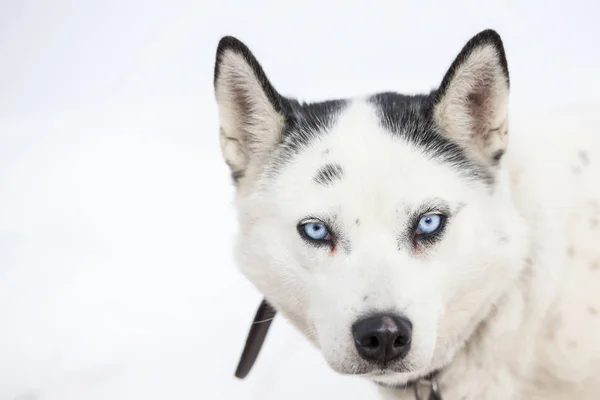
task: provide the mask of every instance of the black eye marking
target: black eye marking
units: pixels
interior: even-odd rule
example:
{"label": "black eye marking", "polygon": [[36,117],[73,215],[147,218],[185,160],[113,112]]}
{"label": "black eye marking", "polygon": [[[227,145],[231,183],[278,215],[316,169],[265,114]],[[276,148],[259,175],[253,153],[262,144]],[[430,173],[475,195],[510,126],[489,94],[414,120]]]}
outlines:
{"label": "black eye marking", "polygon": [[[325,247],[330,249],[330,255],[333,256],[339,248],[343,250],[345,254],[350,254],[351,250],[351,244],[348,238],[344,236],[339,226],[335,221],[335,217],[330,216],[326,217],[319,217],[311,216],[303,219],[297,224],[296,229],[303,240],[307,245],[320,248]],[[325,228],[327,235],[323,235],[320,227],[315,227],[314,223],[321,225]]]}
{"label": "black eye marking", "polygon": [[[413,226],[412,233],[413,247],[423,246],[429,246],[433,245],[439,241],[442,237],[446,226],[447,216],[441,213],[435,211],[424,213],[415,218],[416,222]],[[440,218],[439,226],[434,232],[430,233],[420,233],[418,227],[420,222],[422,218],[426,217],[428,215],[438,215]]]}
{"label": "black eye marking", "polygon": [[321,168],[317,173],[314,178],[313,178],[315,182],[324,186],[328,186],[337,181],[342,179],[344,172],[342,167],[338,164],[327,164]]}
{"label": "black eye marking", "polygon": [[[409,212],[409,220],[406,226],[406,230],[399,240],[399,248],[402,242],[411,244],[412,248],[416,249],[429,247],[435,244],[441,240],[443,236],[449,219],[451,215],[451,209],[445,202],[436,199],[426,203],[414,210]],[[420,232],[419,225],[422,219],[428,216],[436,216],[434,220],[439,223],[435,230],[430,233],[426,232]],[[461,204],[458,208],[459,211],[465,205]]]}
{"label": "black eye marking", "polygon": [[331,246],[334,240],[332,230],[326,222],[316,218],[307,218],[297,223],[297,230],[300,235],[308,244],[316,246]]}

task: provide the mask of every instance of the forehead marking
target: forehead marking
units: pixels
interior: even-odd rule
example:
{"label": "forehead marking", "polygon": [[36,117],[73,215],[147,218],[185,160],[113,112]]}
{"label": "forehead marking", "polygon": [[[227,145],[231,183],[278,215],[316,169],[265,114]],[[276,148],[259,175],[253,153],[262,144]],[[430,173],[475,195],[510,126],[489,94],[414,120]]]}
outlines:
{"label": "forehead marking", "polygon": [[411,145],[421,149],[430,156],[443,162],[456,170],[459,174],[468,179],[482,182],[490,187],[493,183],[493,177],[489,171],[469,158],[465,150],[456,142],[449,138],[433,120],[431,110],[432,93],[427,95],[408,96],[390,92],[375,94],[369,98],[369,102],[375,106],[378,112],[381,126],[395,136],[400,137]]}
{"label": "forehead marking", "polygon": [[321,168],[314,177],[313,180],[317,183],[324,186],[328,186],[332,184],[337,181],[342,179],[344,172],[342,167],[338,164],[327,164]]}

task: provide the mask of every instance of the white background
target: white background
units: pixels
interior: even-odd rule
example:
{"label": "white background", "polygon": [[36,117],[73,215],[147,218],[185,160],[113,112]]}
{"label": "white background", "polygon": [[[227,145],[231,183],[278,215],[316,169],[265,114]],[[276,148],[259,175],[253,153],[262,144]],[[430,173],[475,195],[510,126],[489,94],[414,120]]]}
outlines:
{"label": "white background", "polygon": [[331,373],[317,352],[281,318],[275,322],[255,369],[245,381],[233,380],[233,372],[260,295],[236,270],[231,257],[232,236],[236,229],[232,203],[233,189],[218,147],[217,113],[212,90],[214,53],[220,36],[231,33],[249,45],[280,92],[309,100],[364,94],[380,90],[427,91],[436,86],[461,46],[476,32],[491,26],[503,35],[511,73],[513,109],[521,111],[600,98],[600,3],[593,1],[350,1],[152,1],[148,0],[72,1],[0,1],[0,400],[241,399],[373,399],[371,384]]}

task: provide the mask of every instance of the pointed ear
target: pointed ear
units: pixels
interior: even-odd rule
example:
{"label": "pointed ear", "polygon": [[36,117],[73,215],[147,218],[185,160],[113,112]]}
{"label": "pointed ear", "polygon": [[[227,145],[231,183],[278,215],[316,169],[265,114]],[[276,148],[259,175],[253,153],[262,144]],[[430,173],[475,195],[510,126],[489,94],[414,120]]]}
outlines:
{"label": "pointed ear", "polygon": [[485,30],[472,38],[461,51],[446,74],[439,88],[434,95],[433,114],[435,120],[444,133],[459,143],[477,160],[487,166],[493,166],[497,164],[504,153],[507,144],[509,85],[509,76],[506,58],[501,38],[494,30]]}
{"label": "pointed ear", "polygon": [[219,111],[221,149],[226,162],[230,166],[234,182],[239,185],[241,181],[257,173],[265,157],[279,142],[285,125],[287,112],[285,99],[279,95],[269,82],[261,66],[246,46],[235,38],[227,36],[221,39],[217,48],[214,78],[215,95]]}

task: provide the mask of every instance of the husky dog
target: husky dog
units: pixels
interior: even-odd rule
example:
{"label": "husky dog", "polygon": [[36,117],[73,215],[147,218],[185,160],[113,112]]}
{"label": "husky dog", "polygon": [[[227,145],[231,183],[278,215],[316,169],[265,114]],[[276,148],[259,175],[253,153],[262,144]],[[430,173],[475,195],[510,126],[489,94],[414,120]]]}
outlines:
{"label": "husky dog", "polygon": [[[315,344],[333,370],[370,379],[379,384],[383,399],[412,399],[430,389],[432,399],[600,399],[600,108],[580,107],[509,122],[509,73],[503,44],[498,33],[488,29],[474,36],[459,53],[436,89],[424,95],[405,95],[389,92],[353,99],[303,103],[278,93],[249,49],[234,37],[223,37],[217,48],[214,84],[219,111],[221,149],[236,186],[236,203],[240,228],[235,247],[239,268],[268,301]],[[434,389],[419,386],[428,381]]]}

